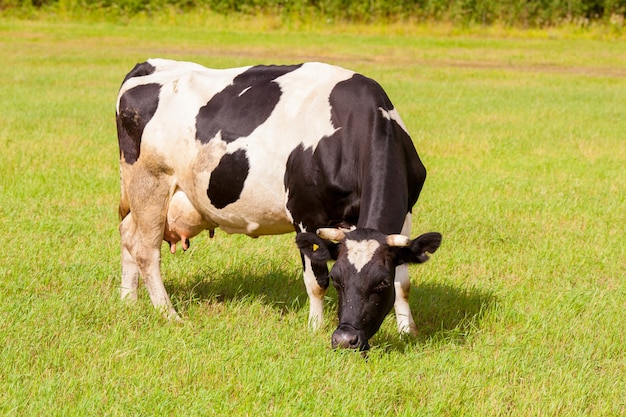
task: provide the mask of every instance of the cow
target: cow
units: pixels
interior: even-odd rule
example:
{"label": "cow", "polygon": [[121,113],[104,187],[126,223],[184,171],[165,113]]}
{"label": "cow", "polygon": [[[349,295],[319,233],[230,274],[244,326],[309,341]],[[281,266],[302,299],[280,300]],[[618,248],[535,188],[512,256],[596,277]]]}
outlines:
{"label": "cow", "polygon": [[[370,78],[337,66],[314,62],[286,66],[262,65],[228,69],[210,69],[195,63],[152,58],[135,66],[124,78],[117,97],[116,116],[120,160],[121,196],[119,208],[122,251],[121,298],[137,299],[138,280],[141,275],[153,305],[170,318],[179,318],[163,285],[160,267],[161,241],[168,242],[173,253],[179,241],[186,250],[190,239],[206,229],[213,235],[215,229],[256,237],[296,231],[296,243],[301,253],[304,281],[309,300],[309,325],[318,330],[323,322],[323,301],[331,280],[338,293],[338,326],[331,336],[331,347],[369,350],[369,339],[378,331],[384,318],[394,306],[399,332],[415,334],[417,330],[408,303],[410,285],[407,264],[425,262],[441,243],[441,234],[433,232],[410,239],[412,211],[424,183],[426,171],[401,118],[381,86]],[[329,274],[329,261],[335,261]]]}

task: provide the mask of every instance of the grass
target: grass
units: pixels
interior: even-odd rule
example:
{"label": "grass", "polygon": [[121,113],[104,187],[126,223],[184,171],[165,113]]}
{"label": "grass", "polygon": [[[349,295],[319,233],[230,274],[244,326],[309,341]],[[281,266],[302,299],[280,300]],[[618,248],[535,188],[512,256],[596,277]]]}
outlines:
{"label": "grass", "polygon": [[[24,21],[0,19],[0,222],[5,241],[0,250],[0,413],[7,415],[583,415],[620,415],[626,413],[626,343],[623,326],[626,303],[626,169],[626,60],[626,43],[538,32],[499,36],[482,32],[430,34],[422,28],[373,27],[362,34],[348,30],[273,27],[264,23],[247,26],[235,20],[178,22],[174,21],[113,23],[57,20]],[[411,304],[421,334],[413,340],[399,337],[391,315],[373,340],[370,357],[330,350],[330,335],[336,322],[334,292],[327,302],[328,323],[320,333],[310,333],[306,327],[308,304],[292,234],[254,240],[218,232],[214,240],[203,234],[192,241],[192,250],[171,256],[163,246],[163,269],[168,289],[185,320],[182,324],[167,323],[152,309],[144,290],[136,306],[118,301],[120,267],[117,210],[119,187],[114,117],[115,95],[124,75],[135,63],[152,56],[194,60],[213,67],[322,60],[359,70],[379,80],[400,110],[430,174],[414,215],[414,234],[435,229],[444,235],[444,245],[428,264],[411,268],[413,286]]]}

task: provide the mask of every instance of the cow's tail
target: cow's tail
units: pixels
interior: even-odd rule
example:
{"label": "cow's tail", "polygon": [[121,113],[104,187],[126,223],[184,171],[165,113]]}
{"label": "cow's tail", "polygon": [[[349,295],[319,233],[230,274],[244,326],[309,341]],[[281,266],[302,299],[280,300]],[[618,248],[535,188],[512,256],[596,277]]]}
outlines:
{"label": "cow's tail", "polygon": [[120,180],[121,188],[120,201],[118,211],[119,216],[121,221],[129,214],[130,210],[130,206],[127,194],[125,190],[125,185],[123,175],[123,170],[120,165]]}

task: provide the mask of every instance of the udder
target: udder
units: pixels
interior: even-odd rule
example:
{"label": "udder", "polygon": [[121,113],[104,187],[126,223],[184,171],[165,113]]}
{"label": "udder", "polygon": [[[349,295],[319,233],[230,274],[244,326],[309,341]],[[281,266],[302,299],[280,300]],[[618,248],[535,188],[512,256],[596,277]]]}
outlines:
{"label": "udder", "polygon": [[189,239],[197,235],[204,230],[210,229],[212,234],[214,226],[205,220],[199,212],[194,207],[184,192],[177,190],[172,197],[168,209],[164,234],[163,239],[170,244],[170,252],[175,253],[176,249],[176,243],[182,242],[183,251],[189,249]]}

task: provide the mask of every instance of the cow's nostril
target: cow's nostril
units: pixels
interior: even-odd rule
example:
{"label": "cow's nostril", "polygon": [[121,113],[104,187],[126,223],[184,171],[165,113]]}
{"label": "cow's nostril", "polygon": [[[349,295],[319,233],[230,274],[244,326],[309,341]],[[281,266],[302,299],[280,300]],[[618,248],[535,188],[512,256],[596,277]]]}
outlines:
{"label": "cow's nostril", "polygon": [[331,340],[332,345],[333,349],[340,348],[345,348],[354,349],[358,348],[360,343],[358,334],[348,331],[337,329],[333,334]]}

